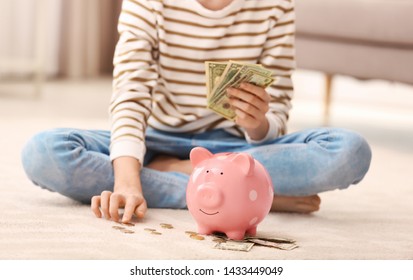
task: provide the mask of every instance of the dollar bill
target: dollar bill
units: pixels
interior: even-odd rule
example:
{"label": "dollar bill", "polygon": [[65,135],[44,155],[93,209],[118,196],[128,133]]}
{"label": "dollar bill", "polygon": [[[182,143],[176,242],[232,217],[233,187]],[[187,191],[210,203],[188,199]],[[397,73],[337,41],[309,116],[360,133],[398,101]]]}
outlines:
{"label": "dollar bill", "polygon": [[207,81],[207,108],[228,119],[233,120],[236,115],[234,110],[229,103],[229,98],[227,95],[227,91],[228,87],[239,88],[243,82],[250,83],[264,88],[272,84],[274,80],[272,77],[272,72],[257,64],[247,64],[235,61],[223,62],[206,61],[205,66]]}
{"label": "dollar bill", "polygon": [[268,241],[256,238],[249,238],[248,241],[255,243],[255,244],[267,247],[271,247],[283,250],[292,250],[299,247],[298,246],[298,245],[294,243],[281,243]]}
{"label": "dollar bill", "polygon": [[238,72],[242,69],[243,65],[235,62],[231,62],[227,63],[226,67],[220,78],[212,89],[211,95],[211,98],[216,98],[217,93],[220,93],[225,87],[234,77]]}
{"label": "dollar bill", "polygon": [[226,92],[229,87],[238,88],[244,82],[251,83],[257,86],[264,87],[264,88],[270,85],[274,80],[271,76],[267,76],[265,71],[257,68],[253,68],[249,66],[243,66],[237,72],[229,81],[225,81],[225,84],[217,87],[212,96],[211,103],[223,98],[228,98]]}
{"label": "dollar bill", "polygon": [[[206,79],[207,95],[208,100],[218,88],[226,84],[238,71],[245,64],[241,62],[232,61],[224,62],[206,61],[205,64]],[[254,65],[248,64],[252,66]]]}
{"label": "dollar bill", "polygon": [[231,241],[227,241],[225,242],[215,243],[214,247],[212,248],[224,250],[243,251],[247,252],[251,250],[251,249],[254,245],[254,243],[250,242]]}
{"label": "dollar bill", "polygon": [[258,239],[262,240],[267,241],[278,243],[284,243],[291,244],[296,243],[296,241],[292,239],[280,237],[245,237],[246,240],[254,239]]}
{"label": "dollar bill", "polygon": [[215,87],[218,82],[225,71],[226,67],[228,63],[224,62],[219,62],[207,61],[205,62],[206,80],[207,94],[207,98],[209,98],[213,88]]}
{"label": "dollar bill", "polygon": [[226,91],[230,87],[235,88],[239,88],[243,82],[250,83],[262,87],[266,87],[273,82],[273,78],[263,75],[254,69],[249,68],[245,67],[238,72],[227,84],[220,89],[220,91],[216,92],[210,103],[208,103],[208,108],[221,115],[228,119],[233,120],[236,116],[234,109],[231,107],[229,98]]}
{"label": "dollar bill", "polygon": [[[298,248],[299,246],[297,245],[295,240],[289,238],[277,237],[265,237],[255,236],[253,237],[249,236],[245,236],[243,240],[239,241],[233,241],[229,239],[228,238],[225,234],[219,233],[214,233],[214,242],[223,244],[229,242],[247,243],[250,242],[260,246],[262,246],[279,249],[282,250],[292,250]],[[214,247],[217,246],[216,244]]]}

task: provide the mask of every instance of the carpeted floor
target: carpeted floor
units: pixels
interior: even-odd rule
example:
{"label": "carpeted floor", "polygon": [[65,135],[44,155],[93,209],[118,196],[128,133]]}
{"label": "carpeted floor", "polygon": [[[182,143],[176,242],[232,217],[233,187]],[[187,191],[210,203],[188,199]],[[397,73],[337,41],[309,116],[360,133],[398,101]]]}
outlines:
{"label": "carpeted floor", "polygon": [[[35,132],[54,127],[107,128],[106,107],[110,93],[110,79],[81,82],[53,82],[45,85],[43,97],[39,100],[30,99],[30,86],[0,85],[0,145],[2,149],[0,160],[0,259],[289,259],[413,259],[413,178],[412,174],[413,154],[413,88],[381,82],[370,82],[364,83],[345,78],[338,78],[336,82],[331,125],[351,128],[365,135],[372,147],[373,157],[371,169],[363,182],[344,191],[337,191],[321,194],[322,203],[320,212],[308,215],[271,213],[258,227],[258,234],[264,236],[288,237],[296,240],[300,247],[291,251],[284,251],[262,247],[255,247],[249,252],[224,251],[212,248],[214,244],[210,236],[201,241],[189,238],[185,231],[196,231],[196,224],[187,210],[150,209],[144,219],[131,228],[134,234],[126,234],[113,228],[115,223],[94,217],[87,205],[81,205],[57,194],[42,190],[32,185],[26,178],[20,165],[20,151],[25,141]],[[298,72],[295,77],[297,94],[292,114],[290,131],[320,125],[321,78],[317,73]],[[152,235],[143,228],[156,228],[162,235]],[[173,224],[173,229],[163,229],[161,223]],[[388,99],[391,94],[395,99]]]}

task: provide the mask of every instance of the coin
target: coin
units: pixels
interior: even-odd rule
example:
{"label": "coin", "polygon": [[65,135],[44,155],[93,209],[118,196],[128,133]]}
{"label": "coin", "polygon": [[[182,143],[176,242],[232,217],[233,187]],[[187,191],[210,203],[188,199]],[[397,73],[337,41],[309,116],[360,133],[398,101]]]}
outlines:
{"label": "coin", "polygon": [[130,234],[134,233],[134,231],[126,229],[123,229],[121,230],[123,233]]}
{"label": "coin", "polygon": [[126,229],[124,227],[118,226],[112,226],[112,228],[119,230]]}
{"label": "coin", "polygon": [[158,235],[162,235],[162,233],[155,231],[151,231],[151,234]]}
{"label": "coin", "polygon": [[192,234],[191,233],[190,238],[197,240],[204,240],[205,238],[204,237],[197,234]]}
{"label": "coin", "polygon": [[175,228],[171,225],[163,224],[165,225],[161,225],[162,228],[168,229],[172,229]]}
{"label": "coin", "polygon": [[125,225],[131,227],[135,226],[135,224],[131,223],[127,222],[129,223],[125,223],[121,222],[118,224]]}
{"label": "coin", "polygon": [[148,228],[144,228],[145,231],[153,232],[157,230],[156,229]]}
{"label": "coin", "polygon": [[164,228],[170,229],[175,228],[170,224],[164,223],[160,223],[161,227]]}
{"label": "coin", "polygon": [[193,235],[197,235],[198,233],[197,232],[189,231],[185,231],[186,234]]}
{"label": "coin", "polygon": [[220,243],[227,242],[225,240],[221,238],[215,237],[213,240],[213,242]]}
{"label": "coin", "polygon": [[126,222],[125,223],[120,221],[116,221],[114,222],[120,225],[131,226],[135,226],[135,224],[134,223]]}

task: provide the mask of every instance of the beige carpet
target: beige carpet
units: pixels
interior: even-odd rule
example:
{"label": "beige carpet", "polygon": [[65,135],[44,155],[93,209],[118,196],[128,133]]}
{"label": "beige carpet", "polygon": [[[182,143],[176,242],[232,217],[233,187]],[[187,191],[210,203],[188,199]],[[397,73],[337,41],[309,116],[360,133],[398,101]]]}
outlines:
{"label": "beige carpet", "polygon": [[[145,219],[138,222],[132,229],[134,234],[125,234],[113,228],[115,223],[94,217],[88,206],[81,205],[57,194],[42,190],[32,185],[26,178],[21,167],[19,155],[22,146],[29,136],[38,131],[52,127],[107,128],[108,124],[105,116],[107,99],[110,92],[110,80],[105,79],[93,82],[78,83],[50,83],[45,86],[45,93],[40,101],[30,99],[30,88],[22,87],[23,93],[10,93],[10,88],[0,86],[0,145],[3,149],[0,156],[0,259],[289,259],[413,259],[413,146],[413,112],[412,108],[413,92],[412,88],[393,88],[393,93],[405,97],[410,90],[411,100],[389,105],[384,94],[370,92],[370,97],[376,97],[374,105],[365,95],[340,95],[340,91],[355,87],[360,91],[374,90],[378,87],[386,89],[389,85],[381,83],[365,85],[345,78],[338,83],[332,124],[357,130],[365,135],[372,145],[373,159],[370,172],[362,183],[344,191],[337,191],[321,194],[322,204],[320,212],[309,215],[271,213],[258,227],[258,235],[294,238],[300,247],[290,252],[256,246],[249,252],[224,251],[211,248],[215,245],[210,237],[200,241],[189,238],[185,231],[196,231],[196,225],[189,212],[184,210],[150,209]],[[318,91],[319,76],[304,73],[297,76],[297,99],[291,119],[291,131],[319,124],[319,96],[308,92]],[[152,235],[143,228],[155,228],[163,235]],[[160,223],[171,223],[174,229],[163,229]],[[370,116],[360,120],[357,114]],[[308,87],[307,80],[316,81]],[[81,96],[88,96],[81,101]]]}

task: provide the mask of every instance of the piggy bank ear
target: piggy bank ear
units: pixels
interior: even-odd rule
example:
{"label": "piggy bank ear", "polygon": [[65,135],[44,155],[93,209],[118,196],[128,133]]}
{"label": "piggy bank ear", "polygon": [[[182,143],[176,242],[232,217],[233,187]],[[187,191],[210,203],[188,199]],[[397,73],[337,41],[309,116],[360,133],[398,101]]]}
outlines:
{"label": "piggy bank ear", "polygon": [[213,154],[206,149],[201,147],[196,147],[192,149],[190,153],[190,159],[192,166],[192,167],[196,167],[202,161],[210,158],[213,157]]}
{"label": "piggy bank ear", "polygon": [[246,176],[250,176],[252,175],[254,170],[255,162],[251,155],[250,155],[246,153],[238,153],[231,161],[238,165],[240,169]]}

